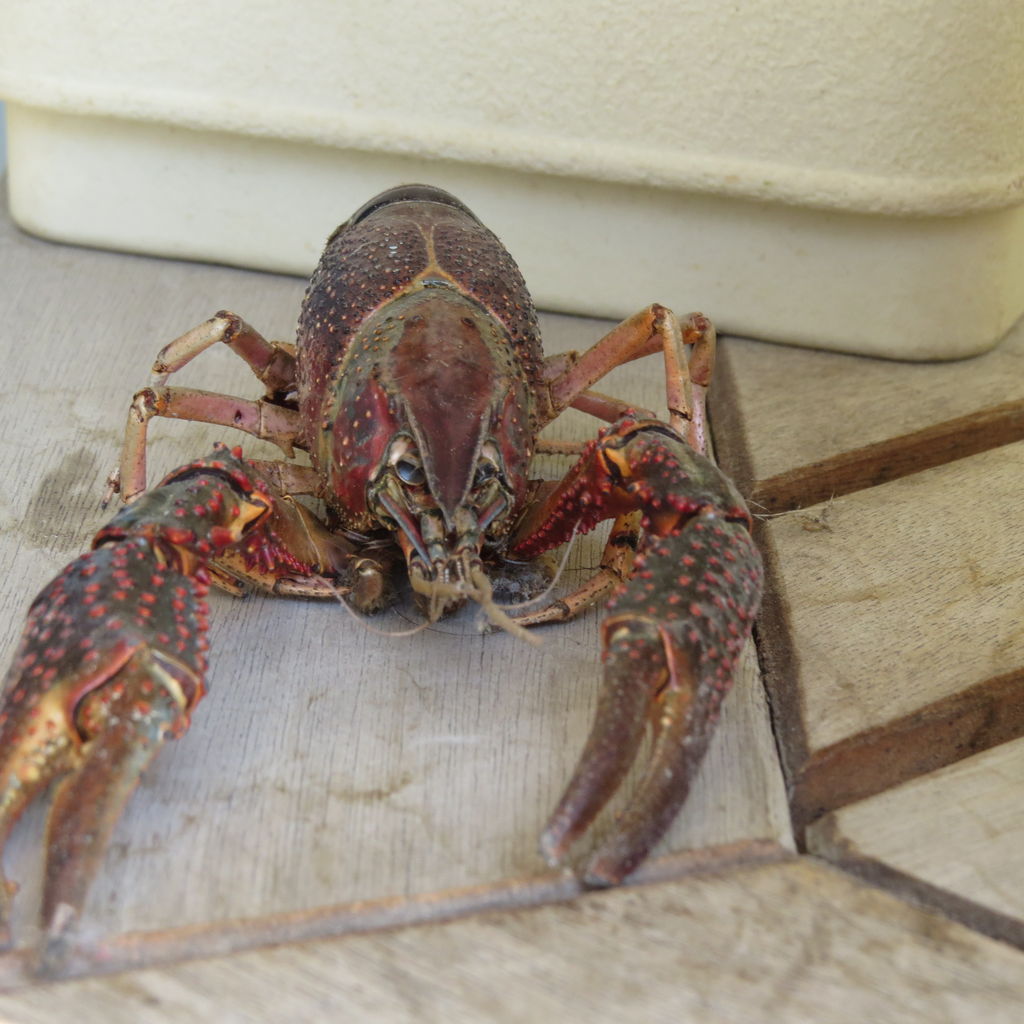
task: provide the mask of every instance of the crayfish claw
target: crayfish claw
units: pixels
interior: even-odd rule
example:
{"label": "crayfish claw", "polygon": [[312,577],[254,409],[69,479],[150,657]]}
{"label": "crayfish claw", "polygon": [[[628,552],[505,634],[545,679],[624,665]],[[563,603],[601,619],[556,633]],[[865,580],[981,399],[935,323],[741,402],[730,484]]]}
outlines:
{"label": "crayfish claw", "polygon": [[[648,724],[654,733],[650,756],[628,805],[590,858],[581,876],[591,886],[618,884],[639,865],[667,831],[685,801],[707,746],[759,607],[763,565],[749,532],[749,514],[731,483],[665,426],[623,420],[602,434],[549,499],[549,519],[519,541],[514,552],[531,555],[535,547],[562,540],[571,526],[587,528],[602,517],[627,511],[631,502],[642,514],[644,535],[630,575],[610,599],[603,627],[603,680],[594,723],[578,766],[541,837],[541,852],[549,862],[560,863],[620,788],[636,762]],[[585,493],[602,496],[597,509],[580,499]]]}
{"label": "crayfish claw", "polygon": [[[547,862],[554,867],[564,859],[573,843],[587,830],[624,780],[640,748],[645,732],[650,704],[650,692],[643,685],[636,685],[635,676],[629,672],[611,672],[606,669],[604,684],[599,695],[594,722],[573,776],[541,836],[539,849]],[[624,627],[613,632],[610,649],[612,658],[616,648],[627,641]],[[655,628],[652,646],[660,647],[660,639]],[[635,643],[640,639],[631,635],[628,640]]]}
{"label": "crayfish claw", "polygon": [[[180,468],[119,512],[94,538],[94,549],[69,564],[34,600],[5,686],[0,711],[0,851],[25,808],[51,786],[55,789],[47,825],[41,917],[45,937],[41,969],[55,974],[74,941],[75,928],[117,822],[141,776],[168,738],[180,736],[188,727],[192,711],[205,692],[207,605],[211,561],[229,549],[260,554],[277,547],[263,532],[274,501],[238,453],[217,448],[211,456]],[[0,929],[8,929],[11,890],[0,884]]]}
{"label": "crayfish claw", "polygon": [[656,698],[650,710],[654,731],[654,738],[648,762],[636,791],[618,819],[612,832],[589,858],[584,872],[584,880],[589,886],[600,887],[618,884],[638,866],[667,831],[686,800],[710,738],[713,722],[696,699],[696,679],[687,665],[685,674],[679,677],[672,673],[669,682]]}
{"label": "crayfish claw", "polygon": [[100,689],[84,699],[79,718],[89,723],[91,738],[82,746],[79,765],[56,785],[46,829],[47,854],[42,901],[42,918],[48,939],[67,934],[80,914],[90,886],[99,869],[115,827],[140,778],[167,739],[181,732],[186,724],[177,680],[168,687],[161,684],[168,674],[157,653],[142,647],[122,668],[113,686]]}
{"label": "crayfish claw", "polygon": [[[27,806],[52,785],[54,790],[47,826],[41,917],[45,933],[66,933],[80,913],[115,826],[142,773],[167,738],[185,731],[192,706],[202,694],[201,626],[206,614],[200,585],[165,566],[158,571],[147,543],[132,538],[91,552],[75,561],[42,592],[31,608],[23,637],[8,679],[0,716],[0,847]],[[130,607],[138,594],[153,596],[138,606],[160,623],[177,610],[182,629],[195,629],[195,637],[174,637],[185,649],[184,655],[160,649],[161,626],[150,631],[130,618]],[[7,926],[10,897],[6,886],[0,888],[0,924]],[[158,574],[168,585],[160,591],[142,590],[137,584]]]}
{"label": "crayfish claw", "polygon": [[691,782],[706,749],[714,719],[709,702],[702,698],[686,651],[678,647],[666,629],[651,621],[638,618],[612,623],[606,655],[605,678],[591,732],[574,775],[541,837],[541,852],[552,865],[565,858],[573,842],[585,832],[616,793],[634,765],[648,725],[655,733],[648,762],[627,807],[621,812],[612,829],[589,858],[581,876],[587,885],[599,888],[618,884],[644,860],[668,829],[687,797]]}

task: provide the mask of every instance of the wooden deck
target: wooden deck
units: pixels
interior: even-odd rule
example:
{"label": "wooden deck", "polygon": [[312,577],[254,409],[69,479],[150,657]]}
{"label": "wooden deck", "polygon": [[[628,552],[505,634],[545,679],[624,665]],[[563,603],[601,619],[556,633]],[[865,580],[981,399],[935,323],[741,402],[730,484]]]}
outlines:
{"label": "wooden deck", "polygon": [[[0,958],[0,1019],[26,1021],[462,1020],[860,1021],[1019,1019],[1024,977],[1020,788],[1024,780],[1024,536],[1019,529],[1024,453],[1024,326],[993,353],[969,363],[916,366],[725,339],[712,402],[718,456],[751,498],[771,579],[758,634],[689,803],[654,858],[626,888],[584,894],[571,874],[547,869],[535,841],[589,729],[597,676],[597,615],[545,631],[539,650],[506,635],[481,635],[471,613],[410,638],[383,637],[328,603],[213,596],[211,689],[187,735],[162,753],[123,818],[91,896],[82,942],[61,982],[35,980],[31,967],[43,808],[31,810],[8,845],[4,870],[20,884],[14,924],[22,947]],[[21,234],[0,219],[0,467],[0,659],[7,665],[28,601],[101,525],[103,480],[115,461],[126,404],[162,344],[222,307],[237,311],[269,337],[290,338],[305,283],[292,278],[57,246]],[[153,427],[151,478],[207,448],[224,431],[164,421]],[[189,366],[184,382],[254,396],[258,387],[225,349]],[[604,389],[661,408],[657,359],[620,369]],[[546,349],[585,348],[608,327],[600,321],[544,316]],[[594,564],[601,543],[593,538],[573,550],[569,580]],[[574,413],[553,436],[584,438],[592,425]],[[372,624],[393,632],[409,624],[393,611]]]}

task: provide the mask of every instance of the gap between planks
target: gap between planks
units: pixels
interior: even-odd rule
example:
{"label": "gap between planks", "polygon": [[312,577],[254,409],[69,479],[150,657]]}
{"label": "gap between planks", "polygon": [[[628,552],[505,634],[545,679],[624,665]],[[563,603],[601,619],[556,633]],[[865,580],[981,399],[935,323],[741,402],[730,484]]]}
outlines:
{"label": "gap between planks", "polygon": [[[20,948],[0,956],[0,992],[9,992],[44,981],[63,980],[164,966],[189,960],[226,955],[253,949],[390,930],[417,925],[442,923],[485,912],[528,908],[572,901],[592,891],[566,870],[529,878],[405,897],[362,901],[247,919],[219,921],[164,930],[124,933],[96,945],[72,950],[59,974],[39,974],[33,948]],[[795,860],[795,854],[773,840],[754,839],[667,855],[647,863],[627,882],[627,887],[656,885],[686,878],[719,875],[735,869]]]}
{"label": "gap between planks", "polygon": [[923,909],[932,911],[988,937],[1024,950],[1024,921],[993,909],[948,888],[942,887],[860,852],[856,844],[845,837],[834,815],[826,815],[807,830],[807,838],[814,855],[864,881]]}
{"label": "gap between planks", "polygon": [[878,727],[860,732],[808,756],[805,747],[802,765],[792,776],[790,787],[794,828],[799,832],[822,815],[1021,736],[1024,731],[1024,667],[981,682]]}
{"label": "gap between planks", "polygon": [[1024,401],[1011,401],[919,430],[849,451],[821,461],[798,467],[767,479],[754,482],[750,492],[749,502],[756,514],[785,512],[807,507],[859,490],[884,483],[1024,439]]}
{"label": "gap between planks", "polygon": [[874,727],[862,729],[817,750],[811,750],[804,722],[799,651],[794,643],[787,600],[774,581],[781,580],[776,547],[763,526],[756,531],[758,544],[764,554],[768,584],[756,634],[762,681],[767,689],[772,730],[786,782],[797,849],[805,850],[805,829],[824,815],[1011,740],[1024,734],[1024,668],[1018,668],[984,679]]}

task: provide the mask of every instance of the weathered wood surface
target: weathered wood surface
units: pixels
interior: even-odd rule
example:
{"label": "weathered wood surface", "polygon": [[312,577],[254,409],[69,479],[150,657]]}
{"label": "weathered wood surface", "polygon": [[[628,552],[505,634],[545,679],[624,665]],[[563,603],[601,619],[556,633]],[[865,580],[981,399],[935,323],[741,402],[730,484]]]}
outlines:
{"label": "weathered wood surface", "polygon": [[768,521],[765,528],[776,570],[768,621],[785,619],[788,629],[780,651],[767,639],[774,691],[786,724],[787,755],[798,816],[804,819],[1024,732],[1024,634],[1019,627],[1024,543],[1018,516],[1024,472],[1024,443],[1014,443]]}
{"label": "weathered wood surface", "polygon": [[[255,597],[241,602],[218,594],[212,598],[211,692],[197,712],[191,732],[162,753],[121,822],[89,903],[87,938],[96,944],[126,931],[173,928],[306,910],[354,901],[400,898],[542,874],[535,840],[586,737],[598,676],[598,615],[545,631],[540,651],[505,635],[479,636],[470,614],[410,638],[381,637],[334,605]],[[107,515],[99,507],[105,475],[115,462],[127,403],[163,343],[221,308],[233,308],[270,337],[291,337],[304,284],[296,279],[88,251],[47,244],[16,233],[5,218],[0,228],[0,338],[5,361],[0,406],[0,452],[6,482],[0,502],[0,655],[6,666],[31,596],[82,548]],[[791,845],[787,808],[755,662],[750,658],[684,813],[663,845],[664,852],[763,837]],[[15,833],[4,860],[9,875],[21,883],[14,925],[22,939],[31,939],[38,883],[42,808],[34,809]],[[151,479],[232,432],[160,421],[152,427]],[[225,348],[190,365],[181,381],[252,396],[260,389]],[[663,407],[658,358],[622,369],[608,387],[643,403]],[[588,346],[607,325],[564,318],[545,319],[551,349]],[[581,542],[570,563],[569,583],[597,561],[599,541]],[[561,427],[580,438],[594,428],[578,414]],[[391,631],[409,624],[392,613],[373,624]],[[275,452],[245,441],[247,454]]]}
{"label": "weathered wood surface", "polygon": [[725,339],[713,412],[719,456],[750,497],[753,512],[764,517],[760,534],[771,572],[761,625],[761,652],[798,830],[815,816],[1024,733],[1024,644],[1017,623],[1022,596],[1017,581],[1024,548],[1018,528],[1024,446],[1024,324],[1019,324],[996,350],[972,361],[926,365],[881,361]]}
{"label": "weathered wood surface", "polygon": [[915,364],[796,349],[733,338],[724,342],[718,370],[722,399],[713,411],[720,458],[751,498],[754,511],[775,512],[810,505],[1024,437],[1024,321],[992,352],[971,360],[947,363]]}
{"label": "weathered wood surface", "polygon": [[1024,978],[1024,955],[930,912],[925,912],[807,858],[591,895],[568,904],[482,915],[456,922],[254,952],[117,977],[78,981],[0,997],[0,1015],[23,1024],[73,1019],[82,1024],[157,1024],[212,1019],[228,1024],[259,1020],[460,1021],[648,1021],[747,1024],[751,1021],[795,1022],[1019,1021]]}
{"label": "weathered wood surface", "polygon": [[825,816],[807,830],[809,850],[920,900],[925,900],[987,932],[1024,946],[1024,822],[1019,801],[1024,787],[1024,741],[1016,739]]}

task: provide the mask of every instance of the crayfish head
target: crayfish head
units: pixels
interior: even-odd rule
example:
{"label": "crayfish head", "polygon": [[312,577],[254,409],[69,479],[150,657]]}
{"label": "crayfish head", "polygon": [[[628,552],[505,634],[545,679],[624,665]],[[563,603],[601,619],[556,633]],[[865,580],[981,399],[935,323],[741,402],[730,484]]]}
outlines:
{"label": "crayfish head", "polygon": [[479,604],[493,625],[521,632],[494,603],[490,584],[481,560],[485,547],[499,545],[506,537],[515,507],[515,495],[506,473],[500,448],[490,438],[479,445],[467,488],[453,508],[435,496],[430,463],[411,432],[401,431],[393,437],[386,455],[370,487],[369,506],[381,524],[392,531],[406,559],[410,582],[429,620],[434,621],[470,601]]}
{"label": "crayfish head", "polygon": [[365,513],[364,521],[391,532],[404,552],[414,588],[433,619],[470,599],[486,607],[491,597],[480,562],[484,548],[503,545],[528,489],[528,465],[532,450],[533,396],[507,328],[478,302],[463,294],[439,272],[424,277],[416,288],[390,304],[364,331],[368,354],[363,363],[353,356],[353,367],[342,378],[332,414],[328,418],[339,505]]}

